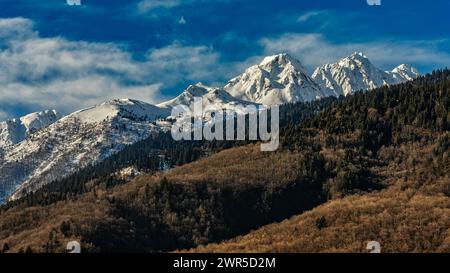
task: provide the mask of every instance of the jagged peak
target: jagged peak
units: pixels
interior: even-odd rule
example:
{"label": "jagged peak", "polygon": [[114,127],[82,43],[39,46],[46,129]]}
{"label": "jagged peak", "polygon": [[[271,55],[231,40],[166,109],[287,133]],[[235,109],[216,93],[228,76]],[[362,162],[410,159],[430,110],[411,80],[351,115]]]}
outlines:
{"label": "jagged peak", "polygon": [[290,54],[286,53],[282,53],[278,54],[265,57],[261,63],[257,66],[264,68],[269,71],[270,71],[274,68],[283,68],[289,65],[292,65],[296,70],[300,70],[301,72],[305,72],[306,70],[303,66],[299,60],[291,56]]}
{"label": "jagged peak", "polygon": [[368,59],[367,55],[363,52],[356,52],[352,53],[349,57],[354,58],[359,58],[357,59],[361,58]]}
{"label": "jagged peak", "polygon": [[394,78],[398,79],[398,78],[406,80],[412,80],[420,76],[420,74],[418,70],[410,65],[406,64],[402,64],[395,68],[390,72],[387,73],[391,74]]}
{"label": "jagged peak", "polygon": [[143,102],[129,98],[116,98],[109,100],[102,103],[98,105],[95,106],[98,106],[108,105],[115,106],[132,105],[141,103]]}
{"label": "jagged peak", "polygon": [[101,122],[107,119],[111,119],[121,115],[121,113],[133,113],[133,115],[140,117],[148,117],[148,119],[152,119],[158,116],[163,116],[167,114],[165,110],[160,108],[156,106],[136,99],[126,98],[118,99],[116,98],[91,107],[80,110],[70,114],[60,120],[65,121],[74,117],[85,123],[92,123]]}
{"label": "jagged peak", "polygon": [[201,83],[196,83],[198,84],[190,85],[183,91],[183,93],[188,94],[195,97],[202,96],[208,92],[211,88]]}
{"label": "jagged peak", "polygon": [[367,56],[362,52],[355,52],[350,55],[339,60],[338,63],[341,66],[350,66],[356,64],[359,66],[373,66],[373,65]]}
{"label": "jagged peak", "polygon": [[286,53],[281,53],[279,54],[267,56],[264,58],[260,64],[260,66],[264,66],[275,62],[280,63],[286,63],[295,59],[288,54]]}
{"label": "jagged peak", "polygon": [[393,72],[408,71],[412,72],[416,74],[420,74],[420,72],[414,67],[408,64],[402,64],[398,66],[391,71]]}
{"label": "jagged peak", "polygon": [[0,122],[21,122],[25,124],[30,122],[40,117],[49,116],[59,117],[61,116],[59,112],[57,110],[53,109],[47,109],[49,110],[45,110],[31,113],[25,115],[25,116],[8,119]]}
{"label": "jagged peak", "polygon": [[61,118],[61,115],[55,110],[43,110],[45,111],[36,112],[28,114],[19,118],[16,118],[0,122],[0,148],[3,147],[16,144],[22,141],[31,134],[36,132],[49,126]]}
{"label": "jagged peak", "polygon": [[56,110],[52,109],[53,110],[46,110],[38,112],[31,113],[27,115],[20,118],[20,120],[24,125],[27,129],[31,131],[40,129],[43,127],[47,126],[51,123],[52,123],[61,118],[61,116]]}

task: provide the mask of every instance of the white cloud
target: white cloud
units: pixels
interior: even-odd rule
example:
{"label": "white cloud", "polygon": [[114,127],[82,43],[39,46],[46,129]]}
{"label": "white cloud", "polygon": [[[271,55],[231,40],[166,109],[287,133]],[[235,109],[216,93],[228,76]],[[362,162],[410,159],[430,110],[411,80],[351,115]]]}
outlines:
{"label": "white cloud", "polygon": [[32,28],[34,24],[30,20],[20,17],[16,18],[0,19],[0,43],[1,45],[1,40],[5,39],[5,40],[13,38],[16,40],[18,40],[31,37],[36,35]]}
{"label": "white cloud", "polygon": [[162,9],[169,9],[177,7],[183,5],[188,5],[207,2],[229,2],[233,0],[141,0],[141,1],[137,3],[137,10],[139,14],[146,14],[155,11],[159,11]]}
{"label": "white cloud", "polygon": [[339,59],[347,56],[356,51],[363,51],[370,59],[375,64],[384,69],[390,69],[402,63],[407,63],[418,66],[433,66],[437,68],[447,66],[450,61],[450,54],[439,50],[438,46],[441,41],[419,41],[415,40],[411,41],[380,41],[361,43],[348,43],[342,44],[330,42],[321,34],[289,33],[276,37],[260,39],[260,43],[264,48],[266,54],[273,54],[283,52],[288,52],[301,60],[304,65],[311,69],[326,63],[334,62]]}
{"label": "white cloud", "polygon": [[[68,112],[116,97],[135,97],[151,102],[156,100],[158,96],[158,88],[162,84],[145,82],[145,70],[142,69],[144,64],[133,61],[130,54],[113,44],[70,41],[60,37],[50,38],[40,38],[38,34],[32,30],[33,22],[23,18],[15,18],[11,19],[0,19],[0,44],[4,45],[0,51],[0,103],[11,105],[25,105],[34,110],[40,110],[46,108],[55,108],[61,111]],[[131,85],[123,82],[132,82],[137,84]]]}
{"label": "white cloud", "polygon": [[143,0],[138,3],[138,11],[141,13],[145,13],[157,8],[170,8],[175,7],[181,4],[183,2],[180,0]]}
{"label": "white cloud", "polygon": [[150,67],[154,74],[164,78],[170,81],[178,81],[182,80],[197,81],[206,80],[217,77],[218,71],[220,70],[219,61],[220,55],[211,48],[206,46],[184,46],[178,42],[172,44],[163,48],[153,49],[148,52],[148,62]]}
{"label": "white cloud", "polygon": [[308,12],[303,14],[297,18],[297,21],[300,22],[306,22],[310,20],[312,18],[320,15],[324,13],[320,11],[310,11]]}
{"label": "white cloud", "polygon": [[93,43],[81,41],[70,41],[61,37],[41,38],[38,33],[34,31],[32,21],[22,18],[0,19],[0,46],[0,72],[0,107],[8,105],[10,109],[17,105],[36,111],[51,108],[67,113],[102,102],[109,99],[129,97],[153,103],[159,102],[166,98],[159,92],[163,88],[169,88],[188,81],[198,81],[216,77],[215,72],[220,56],[210,48],[205,46],[185,46],[177,42],[163,48],[151,49],[144,60],[138,61],[134,60],[129,52],[115,44],[103,43]]}

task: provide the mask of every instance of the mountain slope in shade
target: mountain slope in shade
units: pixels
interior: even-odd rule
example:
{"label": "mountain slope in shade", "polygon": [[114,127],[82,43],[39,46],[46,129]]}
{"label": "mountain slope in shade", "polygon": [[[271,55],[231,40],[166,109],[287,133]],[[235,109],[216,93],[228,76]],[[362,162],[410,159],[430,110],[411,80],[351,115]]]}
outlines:
{"label": "mountain slope in shade", "polygon": [[4,148],[8,146],[16,144],[24,140],[31,134],[50,125],[55,122],[61,117],[59,113],[55,110],[44,110],[46,111],[32,113],[17,119],[13,119],[2,122],[0,122],[0,149]]}
{"label": "mountain slope in shade", "polygon": [[166,128],[167,124],[157,121],[158,118],[164,118],[169,114],[167,110],[142,102],[128,99],[108,101],[94,107],[75,112],[61,119],[55,123],[33,134],[25,140],[5,150],[0,156],[0,203],[4,202],[12,193],[12,200],[21,196],[59,178],[66,176],[83,167],[103,160],[128,145],[148,137],[152,133]]}
{"label": "mountain slope in shade", "polygon": [[258,65],[253,66],[249,68],[241,75],[229,81],[224,88],[228,92],[233,96],[240,99],[268,105],[272,105],[303,101],[310,101],[328,96],[330,94],[323,93],[319,86],[313,81],[299,61],[287,54],[280,54],[267,57]]}
{"label": "mountain slope in shade", "polygon": [[327,64],[316,69],[313,74],[312,77],[321,88],[327,93],[337,96],[343,95],[346,96],[360,90],[369,90],[388,85],[396,84],[417,78],[419,75],[418,71],[408,65],[402,65],[396,68],[391,72],[386,72],[381,70],[374,66],[366,56],[362,53],[354,53],[351,56],[344,58],[333,64]]}

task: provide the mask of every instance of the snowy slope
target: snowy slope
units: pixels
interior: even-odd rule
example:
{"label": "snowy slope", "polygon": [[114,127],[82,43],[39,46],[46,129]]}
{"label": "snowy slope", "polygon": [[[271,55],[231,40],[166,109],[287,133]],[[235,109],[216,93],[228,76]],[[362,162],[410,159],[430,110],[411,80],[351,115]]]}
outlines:
{"label": "snowy slope", "polygon": [[0,155],[0,203],[5,201],[8,196],[15,192],[13,199],[21,196],[23,192],[33,191],[45,184],[67,175],[85,166],[98,162],[119,151],[127,145],[134,143],[147,137],[154,132],[167,129],[160,126],[156,119],[167,116],[169,111],[143,102],[127,99],[114,100],[86,109],[79,111],[62,118],[53,124],[33,134],[25,140],[13,146]]}
{"label": "snowy slope", "polygon": [[175,106],[180,105],[184,105],[188,107],[192,106],[195,97],[202,99],[202,105],[203,109],[218,110],[233,110],[238,112],[242,112],[240,107],[245,107],[249,105],[253,105],[257,106],[259,104],[235,98],[226,91],[220,88],[209,87],[200,83],[190,86],[185,90],[177,97],[169,101],[159,104],[158,107],[164,107],[169,109]]}
{"label": "snowy slope", "polygon": [[[178,124],[185,124],[186,126],[182,130],[189,133],[192,129],[191,124],[192,115],[202,120],[201,125],[196,126],[204,126],[207,124],[212,124],[220,117],[235,117],[235,114],[240,115],[245,115],[250,112],[257,111],[261,105],[256,103],[242,100],[234,97],[224,90],[220,88],[215,88],[206,86],[201,83],[190,86],[177,97],[171,100],[157,105],[160,107],[166,107],[167,109],[171,109],[176,106],[183,105],[190,109],[190,114],[181,116],[170,116],[170,119],[177,120]],[[198,113],[194,111],[194,97],[202,100],[202,112]],[[254,107],[247,108],[247,106],[252,106]],[[223,115],[217,115],[218,112]]]}
{"label": "snowy slope", "polygon": [[157,105],[158,107],[163,108],[171,108],[178,105],[184,105],[189,106],[193,102],[195,97],[202,97],[208,93],[213,88],[203,85],[202,83],[198,83],[194,85],[191,85],[178,96],[175,98],[166,102]]}
{"label": "snowy slope", "polygon": [[0,149],[5,148],[8,146],[16,144],[24,140],[31,134],[41,129],[46,127],[55,122],[60,118],[60,114],[55,110],[48,110],[40,112],[32,113],[23,117],[16,119],[8,120],[0,123]]}
{"label": "snowy slope", "polygon": [[394,69],[390,72],[389,73],[396,79],[401,82],[414,80],[416,78],[420,76],[420,74],[418,70],[417,69],[406,64],[402,64]]}
{"label": "snowy slope", "polygon": [[224,88],[228,92],[233,96],[240,99],[268,105],[273,105],[301,101],[310,101],[327,96],[311,78],[299,61],[287,54],[281,54],[267,57],[258,65],[253,66],[249,68],[241,75],[229,81]]}
{"label": "snowy slope", "polygon": [[316,69],[313,74],[312,77],[322,89],[325,92],[337,96],[343,95],[346,96],[357,91],[374,89],[382,86],[396,84],[416,78],[419,74],[417,70],[407,65],[402,65],[398,67],[391,72],[386,72],[381,70],[374,66],[366,56],[362,53],[354,53],[352,55],[342,59],[335,63],[325,65]]}

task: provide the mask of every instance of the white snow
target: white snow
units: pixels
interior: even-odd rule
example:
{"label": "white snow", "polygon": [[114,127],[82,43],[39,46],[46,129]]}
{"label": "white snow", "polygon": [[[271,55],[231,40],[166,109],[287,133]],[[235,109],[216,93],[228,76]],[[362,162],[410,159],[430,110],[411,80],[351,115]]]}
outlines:
{"label": "white snow", "polygon": [[193,102],[195,97],[202,97],[208,93],[213,88],[203,85],[202,83],[198,83],[194,85],[191,85],[178,96],[175,98],[166,102],[157,105],[158,107],[163,108],[169,108],[169,109],[178,105],[181,105],[190,106],[192,102]]}
{"label": "white snow", "polygon": [[8,120],[0,123],[0,149],[5,148],[8,146],[16,144],[24,140],[31,134],[46,127],[55,122],[60,118],[60,114],[55,110],[44,110],[46,111],[32,113],[17,119]]}
{"label": "white snow", "polygon": [[104,121],[115,117],[120,114],[124,115],[128,114],[136,118],[144,118],[151,121],[155,120],[159,118],[166,118],[169,112],[165,109],[162,109],[156,106],[143,102],[135,100],[129,99],[115,99],[96,106],[81,110],[74,113],[65,118],[70,118],[74,117],[80,119],[80,121],[87,123],[95,123]]}
{"label": "white snow", "polygon": [[398,67],[391,72],[386,72],[381,70],[374,66],[366,56],[360,52],[355,52],[352,55],[342,59],[335,63],[331,64],[327,64],[316,69],[313,74],[312,77],[320,86],[325,93],[330,96],[346,96],[357,91],[374,89],[382,86],[396,84],[417,78],[419,74],[417,70],[407,65],[402,65]]}
{"label": "white snow", "polygon": [[[259,104],[235,98],[226,91],[220,88],[216,88],[207,86],[201,83],[190,86],[185,90],[176,98],[160,104],[157,106],[171,108],[178,105],[183,105],[189,107],[193,106],[194,98],[196,97],[202,99],[202,106],[204,110],[209,109],[217,111],[220,110],[229,110],[234,111],[240,114],[244,114],[242,108],[249,105],[253,105],[257,106]],[[204,113],[202,117],[207,117],[209,113]]]}
{"label": "white snow", "polygon": [[410,81],[420,76],[420,74],[418,70],[417,69],[406,64],[402,64],[391,71],[392,75],[401,82],[406,81]]}
{"label": "white snow", "polygon": [[267,105],[273,105],[301,101],[311,101],[325,96],[318,85],[311,79],[306,70],[299,61],[287,54],[281,54],[267,57],[258,65],[253,66],[249,68],[242,74],[231,80],[225,85],[224,89],[232,95],[237,98]]}

